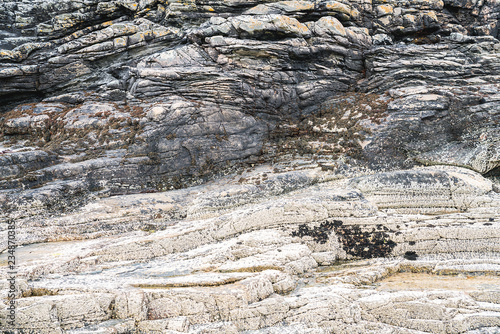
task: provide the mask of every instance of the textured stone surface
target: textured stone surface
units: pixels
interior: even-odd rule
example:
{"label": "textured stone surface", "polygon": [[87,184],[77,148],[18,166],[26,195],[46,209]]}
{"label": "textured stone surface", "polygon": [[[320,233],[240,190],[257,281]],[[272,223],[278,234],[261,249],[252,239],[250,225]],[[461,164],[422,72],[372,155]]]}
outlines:
{"label": "textured stone surface", "polygon": [[[254,331],[258,333],[291,332],[394,332],[459,333],[499,326],[500,220],[500,197],[492,188],[492,183],[476,172],[456,167],[429,167],[333,180],[331,172],[309,167],[300,171],[274,172],[262,166],[241,175],[236,174],[201,186],[161,193],[126,195],[94,200],[75,212],[50,219],[35,217],[17,220],[20,240],[32,244],[18,249],[18,328],[42,333],[117,332],[155,333],[168,331],[193,333]],[[421,286],[408,284],[407,273],[414,273]],[[49,239],[74,241],[42,243]],[[237,181],[245,177],[245,185]],[[5,310],[0,319],[5,320]]]}
{"label": "textured stone surface", "polygon": [[[116,193],[159,190],[188,184],[211,171],[244,162],[270,159],[268,141],[277,127],[282,131],[322,109],[321,103],[334,96],[327,108],[338,108],[347,101],[338,98],[339,93],[358,89],[370,108],[370,99],[380,103],[375,125],[370,110],[361,110],[359,119],[345,115],[325,121],[338,123],[341,131],[342,116],[351,119],[347,133],[357,139],[348,141],[353,150],[343,150],[346,141],[334,139],[338,147],[331,148],[377,168],[408,167],[416,163],[433,163],[467,166],[484,174],[497,171],[498,163],[498,52],[497,27],[499,7],[496,3],[475,4],[462,2],[416,1],[403,4],[389,2],[379,3],[320,1],[239,2],[90,1],[85,3],[53,0],[24,3],[3,1],[1,30],[4,36],[0,60],[0,83],[4,113],[0,122],[2,145],[8,148],[4,158],[26,146],[51,155],[46,165],[5,161],[2,165],[2,189],[43,187],[57,179],[85,181],[90,192],[104,189]],[[304,144],[296,143],[291,148],[300,152]],[[283,131],[286,137],[295,136],[293,131]]]}
{"label": "textured stone surface", "polygon": [[[395,1],[121,0],[93,1],[44,0],[26,1],[0,0],[0,249],[1,295],[7,296],[7,226],[16,225],[18,268],[16,328],[27,333],[493,333],[500,329],[499,258],[500,180],[499,129],[500,82],[499,3],[495,1],[429,0]],[[408,290],[405,274],[428,285]],[[4,329],[7,309],[2,306],[0,321]]]}

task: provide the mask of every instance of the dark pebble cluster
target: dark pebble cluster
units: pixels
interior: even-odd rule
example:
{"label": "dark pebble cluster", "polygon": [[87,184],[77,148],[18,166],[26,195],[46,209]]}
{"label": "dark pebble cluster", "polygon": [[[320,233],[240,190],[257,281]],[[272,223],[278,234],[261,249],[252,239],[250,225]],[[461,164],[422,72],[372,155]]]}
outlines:
{"label": "dark pebble cluster", "polygon": [[[350,255],[361,258],[369,258],[384,257],[389,256],[396,244],[396,243],[390,239],[390,235],[386,232],[394,232],[385,227],[380,225],[378,230],[362,231],[360,227],[355,225],[345,226],[341,220],[328,220],[312,228],[304,224],[299,225],[298,231],[293,231],[291,235],[294,237],[303,237],[308,236],[312,237],[314,241],[323,244],[327,242],[332,231],[335,231],[344,250]],[[412,259],[418,255],[409,255]],[[404,258],[408,258],[406,254]]]}

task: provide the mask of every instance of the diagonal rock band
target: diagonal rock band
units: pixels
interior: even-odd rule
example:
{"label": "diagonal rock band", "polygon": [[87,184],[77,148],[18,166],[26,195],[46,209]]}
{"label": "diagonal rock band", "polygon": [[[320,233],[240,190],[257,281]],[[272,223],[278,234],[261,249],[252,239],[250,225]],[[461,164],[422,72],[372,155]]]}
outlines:
{"label": "diagonal rock band", "polygon": [[0,328],[7,333],[491,333],[499,332],[500,111],[499,2],[491,0],[367,1],[150,0],[26,1],[4,0],[0,4],[0,250],[1,294],[7,296],[8,225],[15,222],[16,231],[16,318],[12,327],[6,305],[0,309]]}

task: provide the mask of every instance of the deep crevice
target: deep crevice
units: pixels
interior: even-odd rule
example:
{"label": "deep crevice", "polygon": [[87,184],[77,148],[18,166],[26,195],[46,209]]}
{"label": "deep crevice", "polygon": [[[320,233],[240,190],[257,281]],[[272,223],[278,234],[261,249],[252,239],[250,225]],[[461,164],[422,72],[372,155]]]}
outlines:
{"label": "deep crevice", "polygon": [[487,178],[490,177],[500,177],[500,166],[499,166],[492,169],[484,174],[482,175]]}

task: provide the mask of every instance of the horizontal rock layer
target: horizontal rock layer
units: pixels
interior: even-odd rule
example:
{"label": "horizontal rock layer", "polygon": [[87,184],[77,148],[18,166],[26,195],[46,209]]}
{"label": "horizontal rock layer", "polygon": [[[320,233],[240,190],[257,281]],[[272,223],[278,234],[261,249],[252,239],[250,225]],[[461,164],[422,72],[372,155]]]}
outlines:
{"label": "horizontal rock layer", "polygon": [[[86,331],[155,333],[166,329],[179,332],[260,330],[264,333],[289,328],[301,333],[307,330],[347,333],[371,328],[375,333],[424,331],[429,333],[464,332],[487,326],[499,326],[498,299],[499,247],[500,232],[498,228],[500,196],[492,190],[492,183],[477,173],[454,167],[431,167],[333,180],[331,172],[307,168],[297,171],[277,172],[268,167],[259,167],[254,171],[225,178],[207,185],[162,193],[125,195],[92,201],[76,212],[50,219],[24,218],[15,221],[19,240],[30,245],[18,249],[19,267],[18,316],[19,328],[44,333],[70,333],[83,326]],[[434,288],[409,292],[402,286],[395,287],[399,273],[413,272]],[[450,275],[468,275],[469,279],[488,280],[492,285],[464,287],[445,287],[441,281]],[[449,282],[461,282],[459,276]]]}

